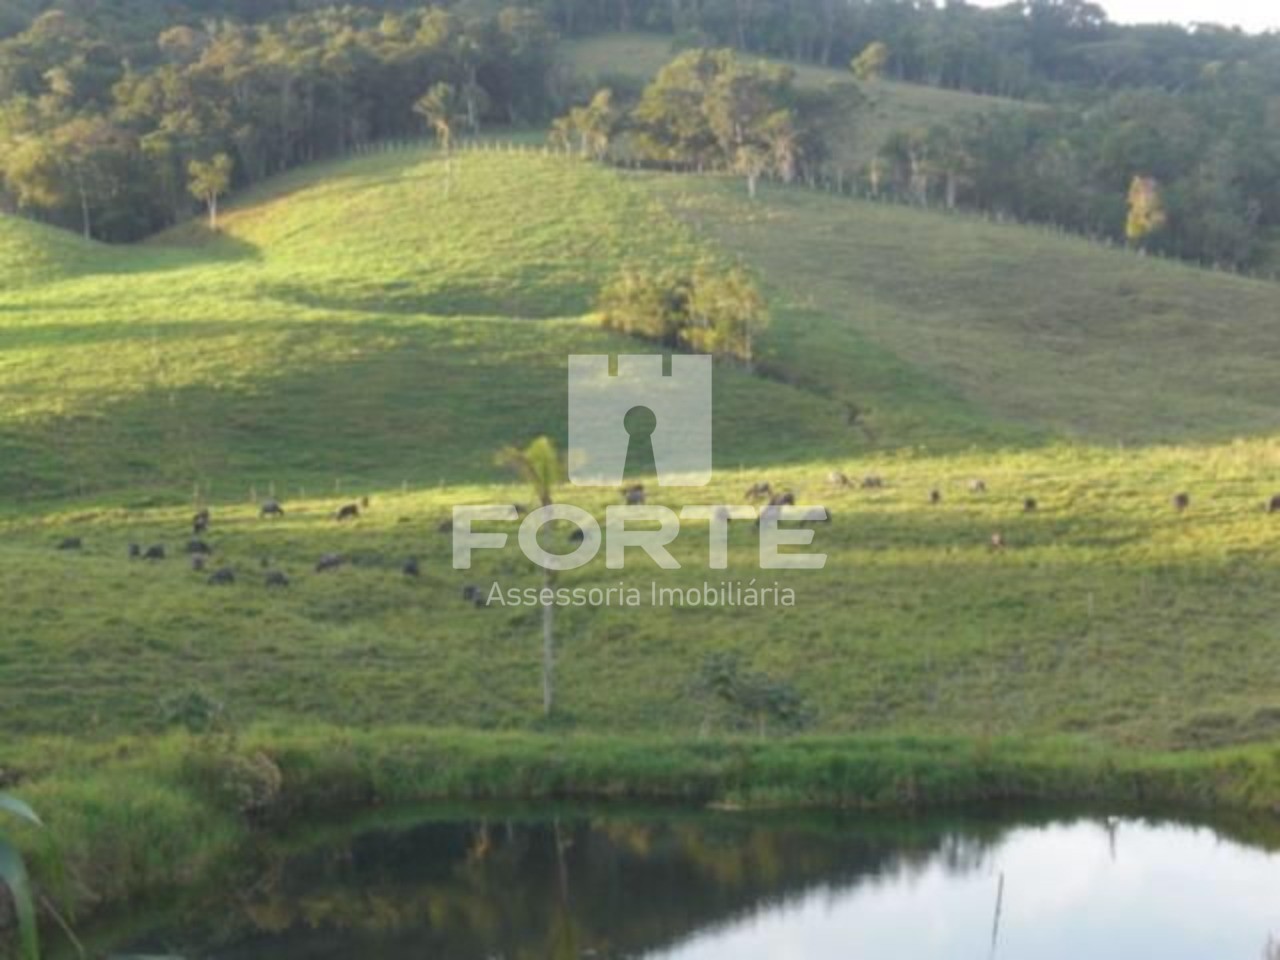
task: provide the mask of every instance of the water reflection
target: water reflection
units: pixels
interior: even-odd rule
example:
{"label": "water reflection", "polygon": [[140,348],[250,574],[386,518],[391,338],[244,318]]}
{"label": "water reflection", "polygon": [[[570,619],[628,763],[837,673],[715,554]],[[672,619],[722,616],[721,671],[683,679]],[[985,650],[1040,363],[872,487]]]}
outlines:
{"label": "water reflection", "polygon": [[759,819],[673,813],[620,815],[495,813],[468,823],[443,818],[360,830],[355,836],[312,837],[306,849],[269,851],[251,886],[238,895],[216,898],[126,946],[132,952],[220,958],[421,958],[531,960],[638,958],[669,960],[749,960],[1001,957],[1041,960],[1140,957],[1259,960],[1271,933],[1280,931],[1280,856],[1232,842],[1207,829],[1132,821],[1073,820],[1042,823],[853,820],[828,817]]}

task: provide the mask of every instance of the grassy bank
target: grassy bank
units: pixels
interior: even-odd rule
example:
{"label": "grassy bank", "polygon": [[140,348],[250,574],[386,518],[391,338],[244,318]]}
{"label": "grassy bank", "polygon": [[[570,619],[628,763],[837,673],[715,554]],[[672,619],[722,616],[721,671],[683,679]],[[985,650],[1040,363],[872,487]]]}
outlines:
{"label": "grassy bank", "polygon": [[781,807],[914,808],[951,804],[1052,801],[1111,806],[1175,807],[1185,813],[1280,812],[1280,751],[1269,747],[1175,755],[1114,751],[1075,741],[815,737],[776,741],[499,734],[402,728],[362,731],[317,726],[298,730],[255,729],[233,740],[175,735],[158,739],[123,739],[95,746],[67,741],[29,741],[7,774],[27,777],[21,790],[46,816],[47,832],[22,836],[42,881],[76,915],[175,886],[191,886],[232,866],[256,831],[347,811],[436,800],[636,800],[753,808]]}

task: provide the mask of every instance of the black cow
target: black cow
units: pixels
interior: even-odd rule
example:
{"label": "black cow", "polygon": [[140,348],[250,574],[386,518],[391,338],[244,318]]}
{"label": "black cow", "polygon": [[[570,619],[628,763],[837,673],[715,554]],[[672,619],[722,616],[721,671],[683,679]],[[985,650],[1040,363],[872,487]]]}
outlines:
{"label": "black cow", "polygon": [[315,567],[316,572],[318,573],[336,569],[344,565],[347,562],[343,556],[336,554],[324,554],[318,561]]}
{"label": "black cow", "polygon": [[225,567],[216,571],[209,577],[207,581],[209,585],[229,585],[234,583],[236,578],[233,568]]}

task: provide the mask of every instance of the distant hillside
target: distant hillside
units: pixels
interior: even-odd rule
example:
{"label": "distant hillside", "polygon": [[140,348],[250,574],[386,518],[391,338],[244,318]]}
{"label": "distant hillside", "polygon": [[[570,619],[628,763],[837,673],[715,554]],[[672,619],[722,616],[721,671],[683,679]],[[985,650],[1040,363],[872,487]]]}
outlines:
{"label": "distant hillside", "polygon": [[[344,477],[379,486],[501,476],[492,456],[502,445],[543,432],[564,434],[564,359],[569,352],[619,351],[630,344],[582,322],[600,286],[625,263],[685,263],[713,254],[638,183],[590,165],[542,155],[468,154],[448,165],[435,151],[414,150],[307,168],[240,199],[214,237],[197,223],[131,248],[107,248],[16,222],[19,254],[0,262],[0,340],[5,346],[6,377],[0,383],[0,490],[9,497],[160,488],[184,498],[195,483],[331,488]],[[726,423],[723,463],[748,463],[853,442],[834,401],[728,370],[722,380]],[[747,423],[774,424],[786,441],[747,428]],[[58,284],[23,285],[37,268]]]}
{"label": "distant hillside", "polygon": [[[827,131],[833,155],[833,165],[843,167],[849,176],[863,169],[878,152],[890,134],[898,130],[924,128],[997,109],[1027,109],[1027,104],[1001,98],[914,84],[883,80],[861,85],[870,102],[846,127]],[[613,33],[562,42],[562,52],[584,85],[594,88],[621,77],[637,85],[648,81],[677,54],[669,36],[640,33]],[[788,63],[795,71],[800,87],[821,88],[835,82],[853,82],[852,72],[803,64]]]}
{"label": "distant hillside", "polygon": [[773,302],[774,326],[761,346],[763,379],[726,369],[722,387],[739,399],[722,407],[718,460],[727,466],[926,445],[936,450],[1053,438],[1173,442],[1275,432],[1280,351],[1280,289],[1030,230],[781,188],[752,205],[737,181],[618,172],[539,153],[463,153],[450,174],[434,151],[407,151],[306,168],[238,199],[215,237],[196,222],[135,248],[108,248],[20,221],[0,219],[0,339],[6,346],[0,417],[0,489],[21,497],[158,486],[180,496],[195,483],[332,485],[346,475],[382,486],[412,479],[494,478],[492,452],[513,438],[563,430],[563,363],[567,352],[636,348],[581,322],[601,284],[624,264],[740,259],[760,275]]}
{"label": "distant hillside", "polygon": [[60,278],[107,268],[122,261],[121,253],[104,245],[87,241],[68,231],[39,224],[26,219],[0,214],[0,281],[6,286],[19,286],[35,282],[46,282]]}

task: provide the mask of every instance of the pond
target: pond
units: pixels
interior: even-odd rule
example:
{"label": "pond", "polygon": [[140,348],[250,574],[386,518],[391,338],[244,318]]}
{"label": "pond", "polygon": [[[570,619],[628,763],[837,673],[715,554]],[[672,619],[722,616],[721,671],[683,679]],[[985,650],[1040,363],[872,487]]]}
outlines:
{"label": "pond", "polygon": [[481,960],[652,958],[656,960],[918,960],[1003,957],[1036,960],[1158,957],[1162,960],[1280,960],[1280,856],[1204,827],[1132,818],[995,816],[912,819],[804,814],[759,816],[668,811],[526,811],[494,809],[459,814],[441,811],[321,830],[262,851],[255,866],[226,893],[145,922],[146,932],[115,936],[111,948],[121,953],[244,960],[334,958]]}

